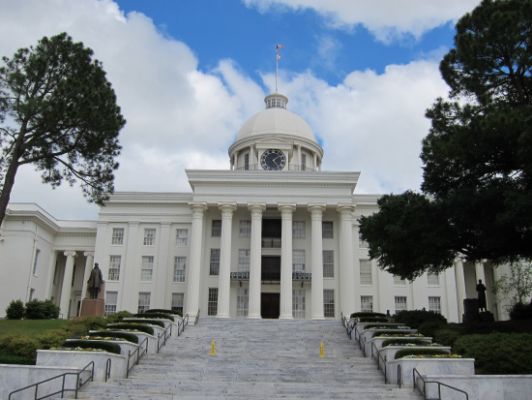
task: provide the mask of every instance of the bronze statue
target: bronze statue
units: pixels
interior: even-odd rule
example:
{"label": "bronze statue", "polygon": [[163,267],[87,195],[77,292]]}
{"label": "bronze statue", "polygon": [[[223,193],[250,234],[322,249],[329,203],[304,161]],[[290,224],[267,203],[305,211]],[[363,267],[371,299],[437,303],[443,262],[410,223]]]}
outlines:
{"label": "bronze statue", "polygon": [[87,285],[91,300],[92,299],[97,299],[100,291],[101,286],[103,282],[102,274],[100,269],[99,268],[98,263],[94,263],[96,264],[91,272],[88,282],[87,280]]}
{"label": "bronze statue", "polygon": [[478,294],[478,310],[481,311],[487,311],[486,304],[486,293],[485,295],[486,290],[486,286],[483,284],[481,279],[479,279],[478,283],[476,286],[476,290]]}

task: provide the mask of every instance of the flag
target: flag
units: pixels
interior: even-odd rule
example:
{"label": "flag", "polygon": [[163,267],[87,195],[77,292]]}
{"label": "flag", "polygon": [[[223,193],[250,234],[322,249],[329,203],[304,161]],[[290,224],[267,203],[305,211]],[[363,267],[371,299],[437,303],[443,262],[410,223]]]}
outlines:
{"label": "flag", "polygon": [[280,50],[285,47],[284,46],[283,44],[276,44],[275,48],[276,52],[276,60],[279,61],[281,59]]}

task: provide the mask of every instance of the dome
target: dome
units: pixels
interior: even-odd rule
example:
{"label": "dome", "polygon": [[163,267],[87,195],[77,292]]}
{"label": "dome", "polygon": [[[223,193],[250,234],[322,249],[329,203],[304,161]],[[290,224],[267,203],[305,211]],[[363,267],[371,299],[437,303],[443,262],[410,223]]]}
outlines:
{"label": "dome", "polygon": [[288,99],[284,96],[277,94],[273,94],[265,98],[267,108],[256,114],[246,121],[237,134],[236,141],[258,135],[271,134],[282,134],[298,136],[316,143],[316,139],[309,125],[300,117],[284,108]]}

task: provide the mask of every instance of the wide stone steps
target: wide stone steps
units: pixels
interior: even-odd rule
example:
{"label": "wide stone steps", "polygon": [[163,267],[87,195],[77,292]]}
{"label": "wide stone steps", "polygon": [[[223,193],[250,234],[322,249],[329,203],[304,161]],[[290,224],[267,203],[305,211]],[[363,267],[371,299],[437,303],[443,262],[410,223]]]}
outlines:
{"label": "wide stone steps", "polygon": [[[421,399],[410,389],[400,389],[395,386],[384,384],[382,373],[377,370],[375,362],[362,356],[361,352],[345,334],[344,329],[338,321],[291,321],[201,318],[198,326],[189,326],[182,337],[171,338],[159,354],[148,354],[131,372],[129,378],[116,380],[105,383],[90,383],[79,395],[80,399],[108,400],[113,399],[152,399],[156,400],[175,399],[234,399],[238,400],[273,399],[294,399],[316,400],[320,399],[395,400],[417,400]],[[215,342],[217,355],[213,357],[209,355],[212,338]],[[320,358],[320,340],[325,344],[325,358]]]}

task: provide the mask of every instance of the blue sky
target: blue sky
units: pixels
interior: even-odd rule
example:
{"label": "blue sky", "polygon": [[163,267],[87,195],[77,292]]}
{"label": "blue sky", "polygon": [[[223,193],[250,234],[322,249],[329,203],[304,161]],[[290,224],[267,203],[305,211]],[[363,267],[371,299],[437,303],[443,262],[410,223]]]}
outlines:
{"label": "blue sky", "polygon": [[[275,44],[283,43],[279,90],[289,97],[288,108],[308,121],[324,150],[323,169],[331,171],[361,171],[355,193],[398,193],[408,189],[418,190],[422,177],[421,142],[431,128],[424,111],[439,97],[448,95],[448,88],[441,78],[438,67],[441,57],[452,47],[455,21],[476,6],[480,0],[264,0],[20,0],[0,0],[0,55],[11,56],[16,49],[35,44],[40,38],[66,32],[89,47],[103,64],[127,123],[119,135],[122,148],[115,180],[116,191],[190,192],[184,169],[229,169],[228,148],[247,119],[264,108],[263,98],[274,89]],[[56,217],[65,219],[96,218],[99,208],[87,204],[77,187],[62,186],[55,190],[42,184],[38,173],[28,166],[19,170],[11,201],[38,203]]]}

